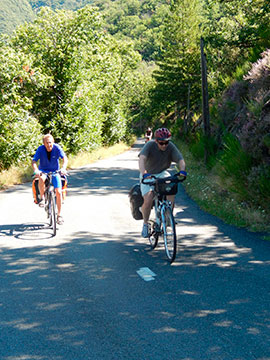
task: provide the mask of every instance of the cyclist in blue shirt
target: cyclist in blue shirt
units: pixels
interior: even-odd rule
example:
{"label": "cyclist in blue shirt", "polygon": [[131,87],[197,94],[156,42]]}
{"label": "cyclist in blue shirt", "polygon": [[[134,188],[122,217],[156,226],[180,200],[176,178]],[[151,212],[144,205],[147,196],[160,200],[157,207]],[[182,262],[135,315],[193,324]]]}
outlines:
{"label": "cyclist in blue shirt", "polygon": [[[43,145],[39,146],[32,160],[32,166],[34,173],[39,179],[39,188],[41,200],[38,206],[44,207],[45,202],[44,197],[45,187],[46,173],[53,172],[60,169],[60,164],[59,159],[62,159],[63,165],[62,163],[61,173],[64,174],[66,173],[67,164],[68,160],[62,148],[58,144],[54,143],[54,137],[50,134],[48,134],[43,137]],[[61,216],[62,200],[62,188],[61,177],[59,173],[53,175],[52,182],[55,189],[56,195],[56,201],[58,212],[57,219],[57,223],[62,226],[63,222],[63,217]],[[39,160],[39,166],[36,164]]]}

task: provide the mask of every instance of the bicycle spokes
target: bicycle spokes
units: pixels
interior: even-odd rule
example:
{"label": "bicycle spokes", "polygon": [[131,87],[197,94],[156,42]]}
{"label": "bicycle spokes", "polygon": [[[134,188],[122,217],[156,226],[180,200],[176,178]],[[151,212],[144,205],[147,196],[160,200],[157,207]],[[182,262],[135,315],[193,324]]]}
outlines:
{"label": "bicycle spokes", "polygon": [[149,240],[151,248],[154,249],[157,245],[160,232],[160,228],[156,222],[152,221],[150,223],[150,233]]}
{"label": "bicycle spokes", "polygon": [[176,256],[176,251],[177,243],[176,236],[175,223],[171,207],[167,206],[162,209],[162,226],[164,243],[166,254],[171,263],[173,262]]}

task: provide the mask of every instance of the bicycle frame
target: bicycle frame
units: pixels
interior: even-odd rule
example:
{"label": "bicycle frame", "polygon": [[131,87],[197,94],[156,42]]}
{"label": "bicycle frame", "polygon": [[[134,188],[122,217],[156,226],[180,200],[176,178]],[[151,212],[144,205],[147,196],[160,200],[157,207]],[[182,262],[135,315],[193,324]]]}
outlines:
{"label": "bicycle frame", "polygon": [[54,172],[44,173],[47,175],[47,179],[45,181],[45,194],[44,192],[45,200],[45,211],[47,212],[47,216],[49,219],[49,226],[52,227],[53,231],[53,236],[57,235],[56,234],[56,223],[57,213],[55,188],[52,184],[52,176],[55,174],[60,173],[60,170],[58,170]]}
{"label": "bicycle frame", "polygon": [[186,178],[180,179],[176,175],[164,178],[156,178],[155,176],[151,176],[154,181],[149,179],[150,180],[146,181],[147,179],[142,180],[142,183],[147,184],[151,187],[154,194],[154,199],[153,199],[155,211],[155,219],[150,222],[151,228],[149,238],[150,245],[153,250],[156,247],[158,242],[159,236],[162,235],[164,240],[164,244],[166,255],[171,264],[175,260],[177,249],[177,242],[175,222],[173,214],[172,203],[167,199],[167,195],[163,193],[160,194],[157,186],[159,182],[166,183],[177,183],[185,180]]}

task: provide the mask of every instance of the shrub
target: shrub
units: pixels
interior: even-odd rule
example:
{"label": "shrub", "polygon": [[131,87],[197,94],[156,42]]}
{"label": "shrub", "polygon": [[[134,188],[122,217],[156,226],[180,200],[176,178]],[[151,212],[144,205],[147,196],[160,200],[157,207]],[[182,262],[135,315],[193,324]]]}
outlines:
{"label": "shrub", "polygon": [[252,164],[252,159],[242,148],[240,143],[236,137],[231,134],[227,134],[224,140],[224,148],[220,155],[219,160],[220,170],[220,174],[223,178],[227,178],[227,177],[231,179],[231,190],[235,192],[239,195],[244,199],[248,197],[247,180]]}
{"label": "shrub", "polygon": [[261,206],[269,211],[270,211],[270,185],[269,187],[270,181],[270,167],[266,165],[260,165],[256,167],[252,167],[247,179],[248,181],[248,187],[250,192],[250,196],[254,197],[253,198],[253,202]]}
{"label": "shrub", "polygon": [[16,111],[9,106],[5,106],[0,109],[0,151],[1,155],[0,164],[0,170],[7,169],[13,164],[16,164],[22,161],[28,160],[34,152],[37,146],[40,145],[40,126],[37,120],[26,111],[22,109]]}

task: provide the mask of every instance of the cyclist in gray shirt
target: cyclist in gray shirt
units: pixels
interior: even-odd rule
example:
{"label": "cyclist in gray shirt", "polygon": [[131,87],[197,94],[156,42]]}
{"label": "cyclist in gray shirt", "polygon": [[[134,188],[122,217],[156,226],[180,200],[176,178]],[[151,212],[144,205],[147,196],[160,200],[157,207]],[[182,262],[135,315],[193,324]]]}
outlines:
{"label": "cyclist in gray shirt", "polygon": [[[154,134],[154,139],[146,143],[139,154],[139,160],[140,180],[145,179],[154,175],[157,177],[163,177],[170,176],[170,173],[166,170],[171,166],[171,162],[175,162],[180,170],[179,175],[186,177],[185,162],[181,153],[174,144],[170,142],[171,134],[167,128],[158,128]],[[141,190],[144,201],[142,206],[143,222],[142,237],[147,238],[149,235],[149,228],[148,221],[150,216],[153,199],[153,192],[150,186],[145,184],[141,183]],[[174,204],[174,195],[168,196],[168,198]]]}

